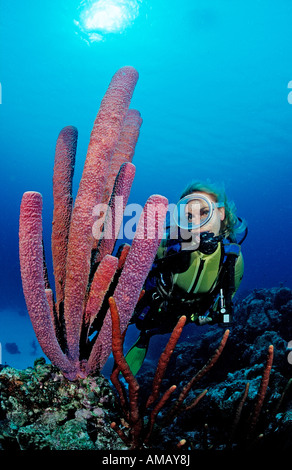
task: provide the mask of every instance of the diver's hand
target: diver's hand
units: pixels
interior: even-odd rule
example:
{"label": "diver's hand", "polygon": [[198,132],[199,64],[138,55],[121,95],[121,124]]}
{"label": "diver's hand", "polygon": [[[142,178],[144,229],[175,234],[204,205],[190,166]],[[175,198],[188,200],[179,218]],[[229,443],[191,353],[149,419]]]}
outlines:
{"label": "diver's hand", "polygon": [[212,322],[213,319],[211,317],[199,316],[198,318],[198,322],[200,326],[202,326],[211,322]]}

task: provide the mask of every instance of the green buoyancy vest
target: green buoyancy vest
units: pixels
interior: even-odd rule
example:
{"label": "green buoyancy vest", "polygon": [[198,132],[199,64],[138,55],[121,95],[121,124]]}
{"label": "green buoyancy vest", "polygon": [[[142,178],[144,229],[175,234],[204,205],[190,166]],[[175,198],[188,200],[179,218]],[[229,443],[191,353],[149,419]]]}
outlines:
{"label": "green buoyancy vest", "polygon": [[[189,267],[183,272],[177,272],[173,271],[173,285],[178,287],[180,291],[186,292],[188,294],[205,294],[212,291],[218,280],[223,261],[224,253],[222,243],[219,243],[217,248],[213,254],[206,255],[197,250],[190,253]],[[235,265],[235,292],[238,288],[243,276],[244,266],[243,257],[239,245],[235,245],[239,248],[239,254],[237,257]]]}

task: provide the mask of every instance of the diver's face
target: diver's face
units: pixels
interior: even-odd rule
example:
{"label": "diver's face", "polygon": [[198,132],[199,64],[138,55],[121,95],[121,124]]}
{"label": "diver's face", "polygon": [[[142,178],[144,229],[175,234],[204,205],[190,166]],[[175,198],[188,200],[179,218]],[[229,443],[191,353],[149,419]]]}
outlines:
{"label": "diver's face", "polygon": [[[201,199],[200,198],[199,209],[196,200],[196,196],[203,196],[208,198],[211,202],[216,203],[214,196],[204,192],[194,192],[189,195],[193,198],[191,202],[186,205],[185,212],[187,218],[189,223],[195,225],[200,225],[207,217],[209,212],[208,203]],[[219,235],[222,221],[225,219],[225,207],[214,207],[213,215],[209,221],[205,224],[198,228],[191,229],[191,233],[198,234],[204,232],[212,232],[215,236]]]}

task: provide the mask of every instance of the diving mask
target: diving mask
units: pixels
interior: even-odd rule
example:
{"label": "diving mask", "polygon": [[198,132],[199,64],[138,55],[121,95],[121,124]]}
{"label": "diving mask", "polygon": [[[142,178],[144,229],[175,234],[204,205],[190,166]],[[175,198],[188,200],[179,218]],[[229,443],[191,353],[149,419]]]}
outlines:
{"label": "diving mask", "polygon": [[210,200],[207,196],[200,194],[193,194],[186,196],[179,201],[175,207],[173,214],[174,222],[175,220],[176,225],[183,229],[187,230],[191,230],[200,228],[207,224],[212,218],[214,213],[215,208],[224,207],[224,203],[216,203]]}

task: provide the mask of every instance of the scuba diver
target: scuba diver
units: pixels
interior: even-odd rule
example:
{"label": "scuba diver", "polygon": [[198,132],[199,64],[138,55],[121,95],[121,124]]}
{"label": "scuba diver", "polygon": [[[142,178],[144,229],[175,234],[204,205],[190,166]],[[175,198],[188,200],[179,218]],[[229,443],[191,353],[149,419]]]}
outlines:
{"label": "scuba diver", "polygon": [[[144,285],[144,294],[136,306],[130,324],[135,324],[140,332],[138,339],[126,354],[126,360],[133,374],[137,374],[145,358],[151,337],[157,334],[165,334],[171,332],[182,314],[187,316],[187,322],[199,325],[222,323],[229,325],[232,319],[233,304],[232,299],[239,286],[243,276],[244,264],[240,246],[247,234],[247,228],[244,222],[235,215],[235,205],[227,199],[225,192],[211,184],[198,182],[187,186],[174,210],[173,217],[175,224],[167,229],[166,235],[162,240],[152,267]],[[244,231],[241,241],[236,241],[236,235]]]}

